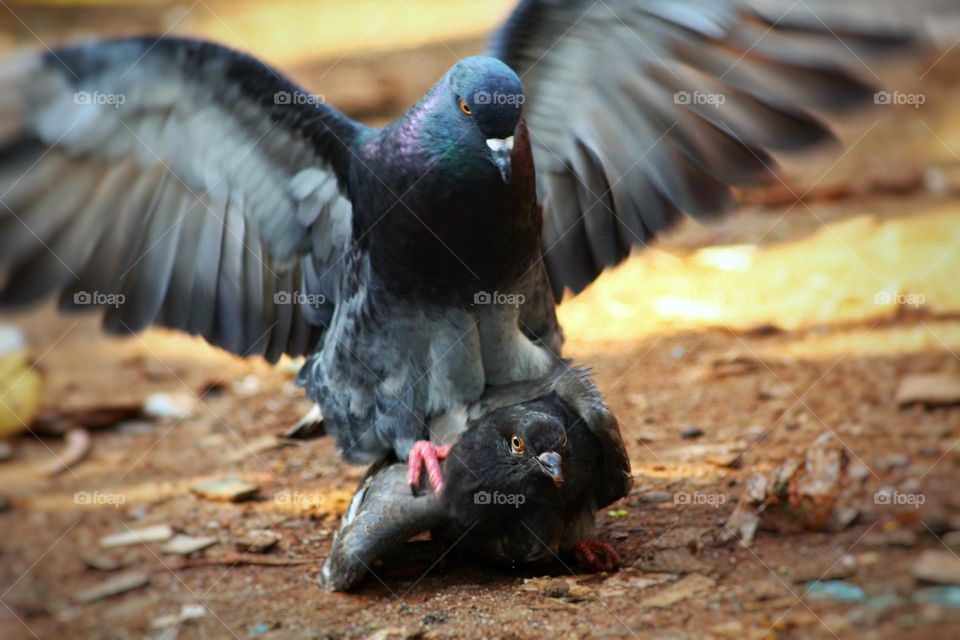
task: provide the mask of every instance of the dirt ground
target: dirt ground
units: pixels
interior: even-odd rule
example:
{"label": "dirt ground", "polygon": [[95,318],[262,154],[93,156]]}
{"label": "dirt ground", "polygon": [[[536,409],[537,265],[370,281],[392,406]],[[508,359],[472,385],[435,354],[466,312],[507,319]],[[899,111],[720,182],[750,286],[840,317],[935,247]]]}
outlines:
{"label": "dirt ground", "polygon": [[[279,447],[274,440],[309,408],[293,384],[296,363],[244,361],[207,347],[201,341],[160,330],[125,339],[104,337],[94,317],[58,317],[51,308],[1,317],[26,331],[46,386],[40,428],[13,439],[13,456],[0,465],[0,638],[224,638],[425,637],[848,638],[960,638],[958,595],[960,532],[960,407],[898,404],[897,389],[912,374],[960,375],[960,249],[960,121],[956,111],[959,59],[954,52],[923,76],[924,107],[842,124],[849,151],[786,167],[784,185],[744,195],[750,206],[712,227],[684,225],[561,308],[569,356],[590,367],[619,420],[631,456],[635,485],[629,497],[598,515],[598,537],[617,548],[625,567],[612,574],[582,574],[565,563],[510,572],[443,557],[425,540],[412,543],[353,594],[329,594],[316,586],[315,576],[362,469],[339,462],[329,440]],[[855,518],[834,530],[758,531],[750,547],[724,537],[723,529],[753,476],[803,456],[825,432],[846,459],[844,508]],[[298,62],[296,74],[324,88],[348,68],[364,80],[342,99],[373,121],[388,117],[419,89],[415,81],[399,99],[369,79],[386,55],[362,55],[337,64]],[[217,543],[186,558],[161,552],[164,541],[104,548],[101,537],[162,524],[189,535],[214,537]],[[419,68],[425,84],[448,64],[452,50],[434,44],[387,57],[392,69]],[[53,430],[87,426],[93,447],[83,460],[52,478],[46,470],[66,444]],[[236,503],[207,500],[189,489],[203,479],[242,477],[259,488],[251,499]],[[178,419],[148,419],[134,414],[153,393],[188,394],[191,415]],[[146,584],[116,596],[81,604],[81,591],[127,571],[147,574]],[[264,554],[235,552],[236,540],[262,528],[277,533],[279,544]],[[917,573],[925,551],[947,559],[941,587]],[[198,604],[204,608],[198,618],[171,625],[159,619]],[[475,39],[455,40],[456,51],[476,48]],[[884,490],[914,499],[893,505]]]}

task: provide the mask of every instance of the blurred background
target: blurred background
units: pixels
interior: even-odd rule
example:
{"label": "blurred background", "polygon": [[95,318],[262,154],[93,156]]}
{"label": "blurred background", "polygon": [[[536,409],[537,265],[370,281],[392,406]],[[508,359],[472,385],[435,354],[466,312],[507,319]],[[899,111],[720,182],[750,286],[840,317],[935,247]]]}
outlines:
{"label": "blurred background", "polygon": [[[780,182],[740,193],[744,208],[712,226],[685,223],[560,307],[569,356],[590,366],[620,421],[634,466],[636,489],[619,507],[600,516],[600,537],[614,541],[628,567],[613,577],[572,577],[564,567],[521,575],[471,568],[421,566],[415,550],[398,560],[389,580],[349,597],[320,593],[312,579],[362,470],[338,462],[331,442],[291,445],[276,438],[309,408],[292,382],[298,362],[242,361],[190,337],[159,330],[124,339],[104,337],[94,317],[57,315],[52,306],[0,318],[0,395],[8,411],[0,416],[0,636],[5,637],[378,637],[653,635],[687,634],[691,637],[955,637],[960,626],[960,499],[955,491],[960,470],[960,28],[948,2],[906,3],[757,0],[763,7],[842,15],[859,25],[899,24],[925,29],[930,55],[881,66],[867,61],[853,71],[895,97],[853,116],[831,120],[844,146],[782,160]],[[514,5],[508,0],[313,0],[51,0],[20,2],[0,0],[0,53],[51,48],[81,39],[148,33],[202,37],[253,53],[353,117],[378,126],[397,117],[460,57],[477,53]],[[749,549],[719,535],[754,479],[794,459],[817,468],[815,441],[826,433],[840,453],[840,469],[825,493],[830,525],[763,523]],[[712,496],[698,505],[676,501],[683,494]],[[251,555],[250,540],[273,540]]]}

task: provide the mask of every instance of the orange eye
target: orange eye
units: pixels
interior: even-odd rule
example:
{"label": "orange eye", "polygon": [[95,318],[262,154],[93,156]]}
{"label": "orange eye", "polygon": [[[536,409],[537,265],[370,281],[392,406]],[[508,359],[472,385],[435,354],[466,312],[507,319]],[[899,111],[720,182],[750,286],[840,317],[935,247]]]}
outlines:
{"label": "orange eye", "polygon": [[525,449],[525,444],[522,438],[514,434],[511,439],[511,445],[512,451],[516,454],[520,454],[524,453]]}
{"label": "orange eye", "polygon": [[459,106],[461,110],[464,114],[468,116],[472,116],[472,111],[467,103],[463,98],[459,98]]}

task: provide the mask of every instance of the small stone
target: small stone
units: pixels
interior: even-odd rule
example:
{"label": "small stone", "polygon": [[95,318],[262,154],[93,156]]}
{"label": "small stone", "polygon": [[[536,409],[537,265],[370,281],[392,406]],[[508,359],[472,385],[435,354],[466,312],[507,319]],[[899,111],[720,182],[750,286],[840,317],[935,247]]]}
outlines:
{"label": "small stone", "polygon": [[920,404],[931,406],[945,406],[960,403],[960,376],[948,374],[933,373],[931,374],[919,374],[909,375],[903,378],[896,393],[896,400],[899,405]]}
{"label": "small stone", "polygon": [[679,434],[681,438],[686,439],[696,439],[701,437],[705,435],[704,431],[697,427],[690,427],[683,430]]}
{"label": "small stone", "polygon": [[183,605],[177,614],[169,614],[155,618],[151,622],[151,628],[156,630],[180,624],[188,620],[198,619],[206,615],[207,610],[206,607],[200,604]]}
{"label": "small stone", "polygon": [[165,393],[161,392],[152,394],[144,400],[143,413],[148,417],[160,419],[171,419],[180,420],[185,419],[193,415],[193,408],[197,401],[195,397],[186,393]]}
{"label": "small stone", "polygon": [[89,603],[120,594],[145,586],[149,583],[149,575],[141,571],[128,571],[112,577],[93,586],[75,593],[73,598],[82,603]]}
{"label": "small stone", "polygon": [[281,538],[280,534],[267,530],[252,530],[246,535],[235,540],[234,545],[239,552],[264,553],[276,546]]}
{"label": "small stone", "polygon": [[642,600],[638,605],[640,609],[661,608],[668,608],[676,604],[715,586],[714,580],[706,576],[698,574],[692,574],[685,577],[656,594]]}
{"label": "small stone", "polygon": [[177,534],[166,544],[161,549],[161,553],[172,555],[187,555],[205,549],[218,543],[218,539],[214,537],[195,537],[183,534]]}
{"label": "small stone", "polygon": [[154,425],[149,422],[141,420],[130,420],[118,423],[115,428],[116,432],[126,435],[149,435],[155,432]]}
{"label": "small stone", "polygon": [[706,455],[706,461],[710,464],[718,467],[727,468],[736,468],[740,466],[742,458],[742,453],[735,451],[730,451],[726,452],[719,452]]}
{"label": "small stone", "polygon": [[960,608],[960,586],[936,586],[918,590],[913,595],[914,601],[921,603],[953,608]]}
{"label": "small stone", "polygon": [[269,623],[262,622],[255,625],[248,630],[247,634],[248,638],[255,638],[265,634],[277,626]]}
{"label": "small stone", "polygon": [[650,491],[641,495],[640,498],[643,502],[654,504],[660,503],[671,502],[674,500],[674,494],[669,492],[659,491]]}
{"label": "small stone", "polygon": [[237,502],[250,498],[259,491],[259,486],[237,477],[227,477],[203,481],[192,486],[191,490],[201,497],[213,500]]}
{"label": "small stone", "polygon": [[839,580],[829,580],[825,581],[815,581],[808,583],[807,587],[806,596],[813,599],[838,601],[847,602],[861,602],[865,600],[865,595],[863,589],[856,585]]}
{"label": "small stone", "polygon": [[83,557],[83,559],[85,564],[91,568],[100,571],[114,571],[120,568],[121,564],[115,559],[105,554],[91,554]]}
{"label": "small stone", "polygon": [[123,546],[141,543],[146,543],[164,541],[170,539],[174,534],[173,529],[167,525],[155,525],[138,529],[132,529],[103,537],[100,541],[100,546],[105,547],[114,547]]}
{"label": "small stone", "polygon": [[891,453],[877,460],[874,465],[879,470],[884,471],[896,468],[904,467],[909,464],[909,459],[904,453]]}
{"label": "small stone", "polygon": [[912,574],[918,579],[939,584],[960,585],[960,559],[950,551],[940,550],[927,550],[913,563]]}
{"label": "small stone", "polygon": [[884,540],[887,546],[891,546],[908,548],[915,547],[917,540],[917,536],[916,532],[908,528],[899,528],[886,533]]}
{"label": "small stone", "polygon": [[845,554],[835,561],[828,559],[819,562],[815,561],[795,568],[791,573],[791,577],[794,582],[810,582],[842,580],[855,574],[858,568],[858,562],[851,554]]}
{"label": "small stone", "polygon": [[960,531],[951,531],[946,533],[942,537],[942,542],[947,546],[953,549],[960,549]]}

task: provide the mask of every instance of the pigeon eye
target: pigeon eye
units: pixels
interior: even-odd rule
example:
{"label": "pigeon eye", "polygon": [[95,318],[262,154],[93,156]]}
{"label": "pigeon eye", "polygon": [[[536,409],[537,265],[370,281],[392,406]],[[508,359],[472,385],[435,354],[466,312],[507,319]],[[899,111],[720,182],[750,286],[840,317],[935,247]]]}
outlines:
{"label": "pigeon eye", "polygon": [[520,454],[524,453],[525,449],[525,444],[522,438],[514,434],[511,439],[511,445],[512,451],[516,454]]}
{"label": "pigeon eye", "polygon": [[460,109],[464,114],[468,116],[472,116],[473,112],[465,100],[459,97],[459,105]]}
{"label": "pigeon eye", "polygon": [[562,447],[560,448],[564,448],[567,446],[568,442],[569,439],[567,434],[565,433],[564,433],[560,446]]}

